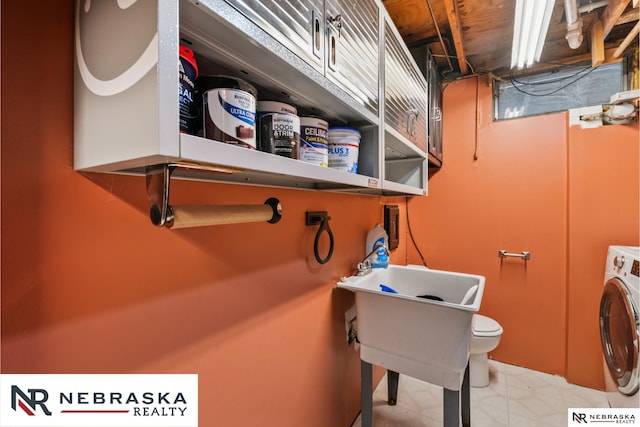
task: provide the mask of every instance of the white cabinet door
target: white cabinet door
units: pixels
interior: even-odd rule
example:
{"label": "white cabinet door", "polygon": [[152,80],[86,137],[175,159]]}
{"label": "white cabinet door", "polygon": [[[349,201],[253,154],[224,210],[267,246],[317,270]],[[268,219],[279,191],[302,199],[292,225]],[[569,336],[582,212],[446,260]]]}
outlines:
{"label": "white cabinet door", "polygon": [[377,115],[379,111],[379,66],[380,62],[379,43],[379,26],[380,12],[378,4],[375,0],[327,0],[325,13],[327,25],[327,76],[345,90],[371,112]]}
{"label": "white cabinet door", "polygon": [[318,69],[323,70],[323,61],[325,49],[325,33],[324,0],[225,0],[258,26],[301,58]]}

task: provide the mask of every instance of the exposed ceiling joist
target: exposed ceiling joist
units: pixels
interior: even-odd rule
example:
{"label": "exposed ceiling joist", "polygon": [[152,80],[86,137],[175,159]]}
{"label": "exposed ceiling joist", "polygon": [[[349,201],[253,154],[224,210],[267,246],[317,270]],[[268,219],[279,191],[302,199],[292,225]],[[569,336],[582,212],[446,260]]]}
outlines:
{"label": "exposed ceiling joist", "polygon": [[[458,69],[462,74],[491,72],[496,75],[509,75],[516,0],[382,0],[403,37],[409,45],[417,43],[428,44],[443,78],[456,78]],[[570,64],[583,66],[587,64],[595,66],[616,62],[613,57],[614,51],[620,47],[638,21],[640,0],[578,0],[579,8],[585,7],[581,15],[585,41],[576,50],[569,47],[566,38],[566,14],[564,1],[555,0],[548,31],[540,62],[513,72],[528,74],[551,71],[561,66]],[[638,45],[632,40],[617,60]],[[458,66],[452,58],[458,58]]]}
{"label": "exposed ceiling joist", "polygon": [[621,25],[626,23],[635,21],[639,20],[640,16],[640,12],[637,6],[634,6],[634,8],[623,14],[617,22],[616,25]]}
{"label": "exposed ceiling joist", "polygon": [[605,58],[605,53],[603,31],[603,27],[602,22],[599,20],[593,24],[591,31],[591,46],[592,66],[595,67],[600,65],[604,62]]}
{"label": "exposed ceiling joist", "polygon": [[468,72],[467,61],[464,51],[462,31],[459,14],[455,0],[444,0],[445,7],[450,28],[456,52],[456,54],[461,74],[465,76]]}
{"label": "exposed ceiling joist", "polygon": [[602,19],[604,32],[603,36],[605,40],[613,28],[617,23],[630,1],[631,0],[610,0],[610,2],[604,11],[602,15]]}
{"label": "exposed ceiling joist", "polygon": [[625,38],[620,45],[615,51],[613,55],[614,59],[620,57],[626,48],[635,40],[636,40],[638,35],[640,31],[640,22],[638,22]]}
{"label": "exposed ceiling joist", "polygon": [[[592,59],[592,53],[585,53],[583,54],[579,54],[563,58],[563,64],[571,66],[585,66],[585,63]],[[605,65],[617,63],[623,60],[619,57],[614,57],[614,55],[616,48],[604,48],[604,61],[599,65]],[[539,64],[536,68],[536,72],[542,73],[547,72],[551,72],[557,68],[557,64],[548,63],[546,64]],[[498,72],[492,73],[493,74],[500,77],[506,77],[510,76],[512,70],[503,70]]]}

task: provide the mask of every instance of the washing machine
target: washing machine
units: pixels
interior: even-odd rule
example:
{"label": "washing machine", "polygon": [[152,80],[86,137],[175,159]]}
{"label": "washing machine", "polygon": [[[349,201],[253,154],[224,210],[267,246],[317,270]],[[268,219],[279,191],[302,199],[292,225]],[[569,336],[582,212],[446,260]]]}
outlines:
{"label": "washing machine", "polygon": [[605,377],[606,391],[610,406],[614,408],[640,407],[640,395],[638,391],[640,382],[639,371],[639,356],[640,313],[638,309],[640,305],[640,247],[622,246],[610,246],[608,250],[605,269],[604,286],[600,304],[599,319]]}

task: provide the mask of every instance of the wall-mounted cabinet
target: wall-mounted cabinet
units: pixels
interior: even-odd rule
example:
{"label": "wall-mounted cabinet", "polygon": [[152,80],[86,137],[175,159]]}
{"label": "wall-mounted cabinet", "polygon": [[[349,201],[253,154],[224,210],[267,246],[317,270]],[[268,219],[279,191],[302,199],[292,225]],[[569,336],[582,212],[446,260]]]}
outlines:
{"label": "wall-mounted cabinet", "polygon": [[[386,125],[379,94],[390,87],[391,80],[384,80],[386,46],[393,36],[395,44],[406,50],[380,2],[376,0],[341,1],[335,0],[286,3],[271,1],[176,0],[136,2],[121,10],[117,2],[76,2],[75,136],[74,165],[77,170],[114,173],[144,173],[146,166],[168,163],[185,165],[173,176],[247,184],[345,191],[372,194],[426,194],[426,152],[418,148],[420,143]],[[258,100],[274,100],[296,105],[299,114],[323,117],[333,126],[352,126],[362,131],[358,174],[344,172],[268,153],[179,132],[178,53],[180,44],[187,44],[196,54],[200,75],[224,74],[241,78],[258,88]],[[378,37],[385,21],[390,35]],[[409,154],[389,156],[388,152]],[[408,76],[416,70],[407,69]]]}
{"label": "wall-mounted cabinet", "polygon": [[379,16],[379,8],[375,0],[344,0],[308,1],[247,0],[227,2],[234,7],[276,40],[320,72],[359,102],[374,114],[378,114],[379,48],[378,28]]}
{"label": "wall-mounted cabinet", "polygon": [[416,187],[426,186],[425,162],[427,139],[427,84],[408,49],[390,20],[386,20],[384,24],[385,41],[384,46],[384,144],[385,186],[397,189],[400,184]]}
{"label": "wall-mounted cabinet", "polygon": [[428,84],[428,104],[427,109],[428,113],[427,128],[428,137],[427,140],[429,166],[437,168],[442,167],[443,158],[442,125],[442,90],[441,77],[438,71],[436,63],[429,48],[425,45],[411,48],[411,53],[417,62],[419,68],[426,79]]}
{"label": "wall-mounted cabinet", "polygon": [[443,139],[442,108],[442,89],[441,78],[436,65],[435,61],[432,56],[430,51],[428,51],[427,62],[427,75],[429,91],[428,104],[429,117],[428,124],[428,141],[429,163],[435,167],[441,167],[443,160]]}

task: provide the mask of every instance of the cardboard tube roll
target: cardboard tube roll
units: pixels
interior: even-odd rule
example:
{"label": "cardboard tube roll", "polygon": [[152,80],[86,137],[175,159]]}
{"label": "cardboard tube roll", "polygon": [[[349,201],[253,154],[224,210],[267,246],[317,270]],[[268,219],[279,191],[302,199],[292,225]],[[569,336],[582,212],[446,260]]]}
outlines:
{"label": "cardboard tube roll", "polygon": [[273,208],[267,204],[261,205],[233,205],[211,206],[202,205],[184,206],[173,206],[173,223],[170,228],[183,228],[216,225],[268,221],[272,219],[273,215]]}

